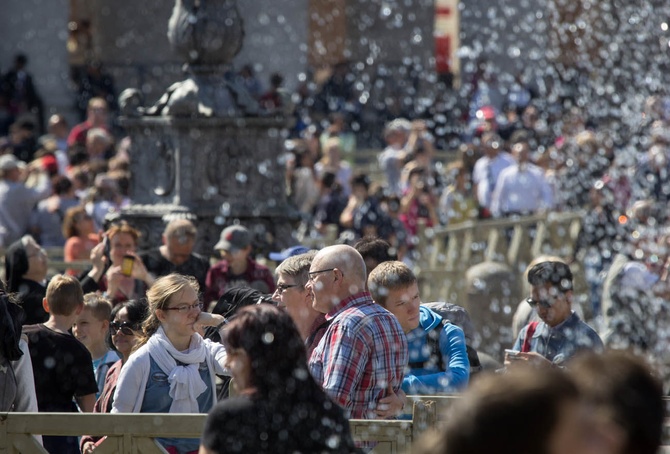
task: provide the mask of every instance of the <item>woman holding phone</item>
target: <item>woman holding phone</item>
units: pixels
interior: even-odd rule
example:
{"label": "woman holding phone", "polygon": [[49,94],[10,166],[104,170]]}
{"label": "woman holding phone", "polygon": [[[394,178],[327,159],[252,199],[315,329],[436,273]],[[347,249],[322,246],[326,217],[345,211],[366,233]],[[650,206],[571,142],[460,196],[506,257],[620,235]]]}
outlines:
{"label": "woman holding phone", "polygon": [[138,299],[145,296],[147,289],[151,287],[155,279],[148,271],[140,258],[136,253],[138,240],[141,233],[126,222],[122,221],[108,229],[105,234],[106,247],[108,247],[111,264],[100,284],[100,288],[114,305],[132,299]]}

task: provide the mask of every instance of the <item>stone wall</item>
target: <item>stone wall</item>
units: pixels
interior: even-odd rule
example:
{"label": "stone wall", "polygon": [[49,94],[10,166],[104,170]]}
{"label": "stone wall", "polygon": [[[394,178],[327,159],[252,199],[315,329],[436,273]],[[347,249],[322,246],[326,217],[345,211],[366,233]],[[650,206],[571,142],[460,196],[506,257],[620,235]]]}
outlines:
{"label": "stone wall", "polygon": [[11,67],[14,54],[25,53],[29,60],[27,69],[33,76],[34,82],[45,105],[45,114],[57,112],[66,113],[74,122],[73,104],[74,100],[69,83],[69,71],[66,47],[69,6],[68,0],[23,0],[2,2],[2,14],[0,14],[0,28],[3,38],[0,42],[0,72],[5,72]]}

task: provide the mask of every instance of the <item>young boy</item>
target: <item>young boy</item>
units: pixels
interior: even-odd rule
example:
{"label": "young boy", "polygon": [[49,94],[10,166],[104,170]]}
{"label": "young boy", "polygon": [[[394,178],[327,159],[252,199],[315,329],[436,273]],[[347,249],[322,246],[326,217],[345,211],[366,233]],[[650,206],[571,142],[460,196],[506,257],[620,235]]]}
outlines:
{"label": "young boy", "polygon": [[[461,328],[442,319],[440,315],[421,305],[416,277],[407,265],[398,261],[390,261],[379,264],[370,274],[368,281],[369,290],[375,302],[395,315],[407,337],[409,353],[409,371],[403,379],[402,390],[407,394],[417,394],[428,395],[438,393],[452,393],[461,390],[468,383],[470,366],[467,354],[464,334]],[[434,335],[436,342],[430,340]]]}
{"label": "young boy", "polygon": [[[43,307],[49,315],[48,321],[42,324],[24,326],[23,331],[29,338],[29,347],[34,374],[38,408],[39,412],[76,412],[77,409],[73,401],[73,396],[83,412],[91,412],[95,402],[95,395],[98,391],[93,370],[91,355],[85,347],[68,332],[83,309],[83,293],[79,281],[74,277],[66,275],[57,275],[52,278],[47,288],[46,295],[43,301]],[[43,436],[45,450],[51,453],[66,454],[80,452],[77,437],[65,437]]]}
{"label": "young boy", "polygon": [[93,367],[98,389],[97,398],[103,388],[107,372],[111,366],[120,359],[119,355],[113,350],[109,348],[107,342],[112,308],[112,304],[104,298],[94,293],[90,293],[84,296],[84,307],[75,322],[72,328],[74,336],[87,348],[93,359]]}

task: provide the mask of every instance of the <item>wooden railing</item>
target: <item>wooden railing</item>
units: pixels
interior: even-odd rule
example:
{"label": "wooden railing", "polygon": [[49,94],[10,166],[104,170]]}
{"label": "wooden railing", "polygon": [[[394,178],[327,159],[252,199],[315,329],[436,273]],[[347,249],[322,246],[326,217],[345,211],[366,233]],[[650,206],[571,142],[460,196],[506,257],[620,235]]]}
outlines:
{"label": "wooden railing", "polygon": [[[0,413],[0,454],[46,454],[44,448],[33,438],[32,434],[80,436],[84,434],[108,437],[96,450],[96,454],[118,453],[155,454],[166,453],[152,438],[161,437],[200,438],[206,415],[202,414],[104,414],[59,413]],[[361,442],[376,442],[375,454],[397,454],[408,452],[412,444],[425,430],[444,424],[450,415],[448,410],[459,397],[454,395],[441,396],[408,396],[413,403],[412,420],[350,420],[350,426],[355,440]],[[663,446],[659,453],[670,453],[670,420],[666,420],[664,427]],[[670,398],[665,397],[666,413],[670,405]]]}
{"label": "wooden railing", "polygon": [[[32,435],[37,434],[41,435],[80,436],[85,434],[96,436],[108,436],[96,450],[96,454],[165,454],[165,450],[153,440],[157,437],[184,438],[200,438],[207,414],[113,414],[71,413],[0,413],[0,454],[46,454],[46,451]],[[412,420],[350,420],[350,426],[355,440],[361,442],[375,442],[374,454],[393,454],[406,452],[410,448],[412,440],[416,439],[424,430],[434,426],[437,420],[436,407],[433,401],[421,400],[414,403]]]}

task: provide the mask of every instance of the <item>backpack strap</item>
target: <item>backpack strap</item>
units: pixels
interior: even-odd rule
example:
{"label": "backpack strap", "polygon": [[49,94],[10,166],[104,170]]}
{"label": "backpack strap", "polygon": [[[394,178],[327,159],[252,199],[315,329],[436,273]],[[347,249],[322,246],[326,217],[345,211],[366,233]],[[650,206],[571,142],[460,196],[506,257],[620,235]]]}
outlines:
{"label": "backpack strap", "polygon": [[428,363],[432,363],[432,358],[437,358],[436,364],[439,370],[444,371],[446,370],[442,354],[440,350],[439,343],[440,332],[449,321],[443,318],[439,324],[428,333],[426,340],[430,349],[430,356],[428,360],[411,362],[407,365],[411,369],[420,369],[425,367]]}
{"label": "backpack strap", "polygon": [[[439,370],[444,371],[447,369],[439,344],[439,337],[446,323],[451,323],[450,320],[443,318],[439,325],[436,326],[432,331],[428,333],[427,342],[429,344],[431,355],[429,359],[425,361],[410,362],[407,366],[411,369],[419,369],[424,368],[429,362],[430,364],[432,358],[437,358],[435,364]],[[476,349],[466,344],[466,351],[470,366],[470,374],[476,373],[482,370],[481,363]]]}
{"label": "backpack strap", "polygon": [[521,352],[530,352],[531,347],[530,346],[531,340],[534,334],[539,323],[538,321],[534,321],[529,323],[522,345]]}

